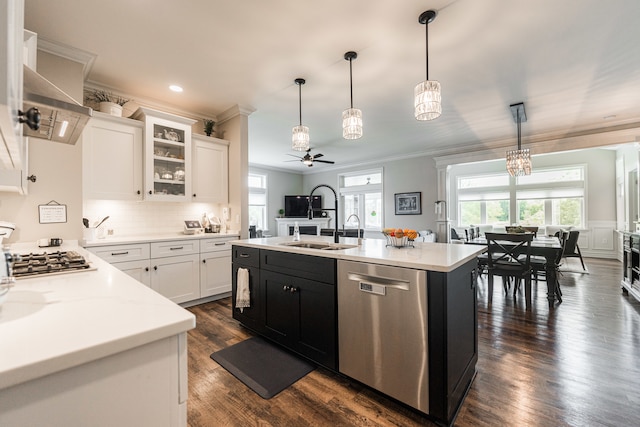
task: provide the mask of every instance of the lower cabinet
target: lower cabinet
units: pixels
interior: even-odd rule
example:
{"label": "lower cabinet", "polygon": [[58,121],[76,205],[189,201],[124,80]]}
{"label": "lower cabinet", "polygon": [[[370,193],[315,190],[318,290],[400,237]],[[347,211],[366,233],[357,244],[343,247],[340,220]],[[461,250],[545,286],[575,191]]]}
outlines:
{"label": "lower cabinet", "polygon": [[185,303],[224,294],[228,294],[231,290],[231,246],[229,242],[237,238],[237,236],[210,238],[177,240],[88,247],[88,250],[157,292],[177,303]]}
{"label": "lower cabinet", "polygon": [[[251,248],[233,246],[233,288],[232,293],[233,317],[248,327],[282,345],[330,369],[337,370],[336,263],[334,259]],[[250,307],[242,310],[236,307],[237,281],[237,268],[245,268],[249,270]]]}
{"label": "lower cabinet", "polygon": [[150,260],[146,259],[145,260],[131,261],[124,262],[114,263],[112,265],[142,283],[148,287],[151,287]]}
{"label": "lower cabinet", "polygon": [[151,275],[151,288],[166,297],[177,303],[187,302],[196,299],[200,297],[199,278],[199,255],[194,254],[190,255],[181,255],[163,258],[151,259],[152,268]]}
{"label": "lower cabinet", "polygon": [[335,285],[269,271],[261,271],[260,280],[264,298],[264,308],[265,334],[274,340],[287,346],[293,350],[330,368],[336,369],[336,336]]}

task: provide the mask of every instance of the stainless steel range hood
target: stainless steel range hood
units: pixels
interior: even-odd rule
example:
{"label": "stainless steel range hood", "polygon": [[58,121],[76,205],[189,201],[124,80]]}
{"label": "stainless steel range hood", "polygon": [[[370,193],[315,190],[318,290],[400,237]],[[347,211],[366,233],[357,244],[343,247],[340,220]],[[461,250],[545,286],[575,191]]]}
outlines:
{"label": "stainless steel range hood", "polygon": [[24,65],[24,79],[23,112],[33,107],[37,107],[41,115],[40,129],[34,130],[27,126],[24,127],[24,135],[69,144],[75,144],[92,115],[92,109],[83,106],[52,83],[28,67]]}

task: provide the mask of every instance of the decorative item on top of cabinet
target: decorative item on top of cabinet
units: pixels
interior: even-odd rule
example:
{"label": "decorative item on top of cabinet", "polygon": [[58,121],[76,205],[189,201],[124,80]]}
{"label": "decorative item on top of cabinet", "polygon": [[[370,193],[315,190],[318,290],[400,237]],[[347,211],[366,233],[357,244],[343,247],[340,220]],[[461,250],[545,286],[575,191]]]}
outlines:
{"label": "decorative item on top of cabinet", "polygon": [[200,202],[219,203],[225,204],[228,203],[228,149],[229,141],[211,137],[206,137],[194,134],[192,137],[193,143],[193,185],[192,200]]}
{"label": "decorative item on top of cabinet", "polygon": [[[144,121],[144,171],[145,199],[157,201],[191,201],[192,176],[191,127],[196,121],[194,120],[146,108],[140,107],[132,116],[132,118]],[[179,171],[177,179],[175,171]]]}
{"label": "decorative item on top of cabinet", "polygon": [[112,116],[104,113],[94,112],[94,116],[83,132],[83,177],[82,181],[84,197],[90,199],[117,200],[141,200],[143,188],[143,171],[142,164],[143,142],[143,125],[140,121]]}
{"label": "decorative item on top of cabinet", "polygon": [[214,121],[210,119],[203,119],[204,127],[203,129],[205,134],[209,137],[213,135],[211,134],[215,131],[214,130],[215,121]]}
{"label": "decorative item on top of cabinet", "polygon": [[95,89],[86,97],[86,100],[98,104],[99,111],[105,113],[118,117],[122,117],[123,107],[130,100],[105,90]]}

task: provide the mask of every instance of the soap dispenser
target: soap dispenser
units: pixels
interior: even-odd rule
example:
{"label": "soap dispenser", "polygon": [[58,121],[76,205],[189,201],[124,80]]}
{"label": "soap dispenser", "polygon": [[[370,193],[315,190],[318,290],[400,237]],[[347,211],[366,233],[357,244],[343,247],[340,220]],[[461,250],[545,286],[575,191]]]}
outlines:
{"label": "soap dispenser", "polygon": [[300,234],[298,222],[296,221],[294,225],[293,237],[293,241],[300,241]]}

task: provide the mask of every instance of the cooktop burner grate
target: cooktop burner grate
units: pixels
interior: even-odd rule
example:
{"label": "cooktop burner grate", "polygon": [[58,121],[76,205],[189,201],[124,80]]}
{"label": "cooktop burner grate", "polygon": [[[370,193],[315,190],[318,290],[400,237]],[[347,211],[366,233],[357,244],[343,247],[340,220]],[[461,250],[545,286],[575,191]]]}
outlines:
{"label": "cooktop burner grate", "polygon": [[65,273],[77,272],[89,270],[96,270],[91,265],[83,256],[74,251],[57,251],[53,252],[21,254],[20,258],[12,263],[12,273],[13,277],[20,278],[46,274]]}

